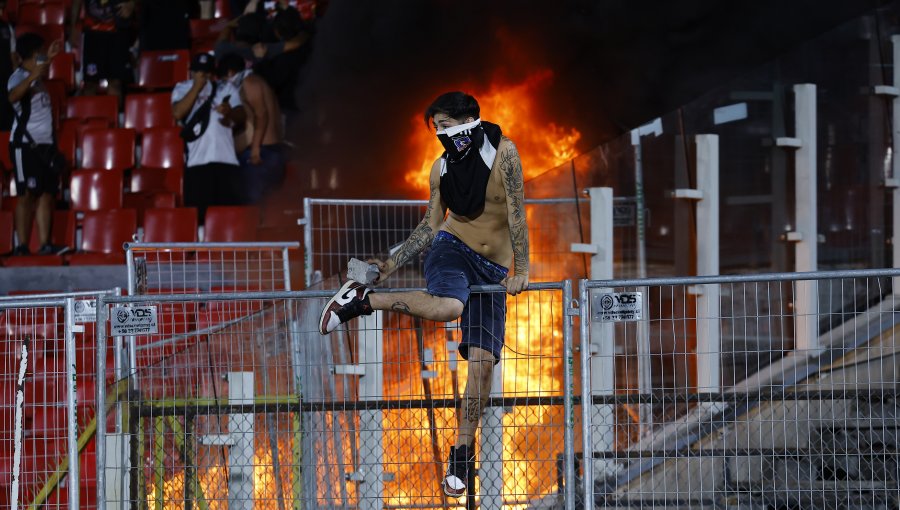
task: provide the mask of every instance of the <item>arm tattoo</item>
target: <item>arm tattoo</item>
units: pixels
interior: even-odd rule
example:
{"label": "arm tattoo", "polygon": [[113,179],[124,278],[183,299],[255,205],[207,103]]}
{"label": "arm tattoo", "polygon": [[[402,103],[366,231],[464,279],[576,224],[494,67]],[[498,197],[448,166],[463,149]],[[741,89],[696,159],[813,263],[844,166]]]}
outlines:
{"label": "arm tattoo", "polygon": [[409,261],[430,244],[433,239],[435,234],[430,225],[430,220],[433,213],[433,204],[438,188],[432,186],[430,199],[424,216],[422,220],[409,237],[391,258],[394,263],[394,267],[398,268]]}
{"label": "arm tattoo", "polygon": [[514,144],[510,141],[508,147],[501,154],[501,169],[508,200],[510,237],[514,258],[515,275],[528,274],[529,264],[529,240],[524,201],[524,181],[520,157]]}

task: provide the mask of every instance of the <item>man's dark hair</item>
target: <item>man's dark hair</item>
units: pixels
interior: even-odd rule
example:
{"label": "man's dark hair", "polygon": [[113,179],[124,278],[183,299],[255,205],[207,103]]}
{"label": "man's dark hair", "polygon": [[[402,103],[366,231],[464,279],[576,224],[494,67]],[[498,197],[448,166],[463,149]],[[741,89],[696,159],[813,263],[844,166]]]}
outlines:
{"label": "man's dark hair", "polygon": [[33,57],[44,45],[45,41],[40,35],[28,32],[30,33],[25,33],[18,37],[16,41],[16,52],[23,61]]}
{"label": "man's dark hair", "polygon": [[426,110],[424,114],[424,120],[427,126],[435,114],[442,113],[459,121],[464,121],[468,116],[476,119],[480,117],[480,107],[474,97],[463,92],[456,91],[443,94],[436,98]]}
{"label": "man's dark hair", "polygon": [[292,7],[290,7],[278,11],[273,21],[273,28],[279,38],[284,41],[292,39],[302,33],[309,31],[298,10]]}
{"label": "man's dark hair", "polygon": [[217,65],[217,74],[221,77],[226,77],[229,71],[232,71],[236,73],[240,73],[246,69],[246,63],[243,57],[241,57],[237,52],[231,52],[220,58]]}

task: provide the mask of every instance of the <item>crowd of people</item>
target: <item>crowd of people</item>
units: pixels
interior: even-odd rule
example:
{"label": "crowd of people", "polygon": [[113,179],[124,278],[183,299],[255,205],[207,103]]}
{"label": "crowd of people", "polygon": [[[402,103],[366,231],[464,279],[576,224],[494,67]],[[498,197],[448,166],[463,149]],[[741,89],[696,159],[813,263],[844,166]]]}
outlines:
{"label": "crowd of people", "polygon": [[[108,94],[118,98],[120,109],[135,75],[135,59],[144,51],[192,50],[189,77],[171,89],[172,114],[180,126],[185,149],[183,206],[196,207],[201,221],[207,206],[257,204],[282,181],[288,156],[285,132],[299,111],[294,95],[300,72],[310,52],[315,2],[296,0],[229,0],[230,10],[241,14],[212,22],[219,35],[209,51],[198,51],[191,33],[191,20],[211,13],[211,0],[72,0],[65,40],[48,40],[34,32],[16,33],[16,27],[5,17],[0,22],[0,76],[7,81],[8,95],[0,99],[0,130],[10,130],[10,154],[18,197],[15,212],[16,247],[13,254],[27,254],[32,223],[36,224],[42,255],[60,251],[50,243],[52,212],[60,196],[64,166],[55,147],[56,133],[51,97],[43,83],[52,60],[62,51],[76,53],[80,64],[80,82],[75,93],[82,95]],[[0,0],[0,13],[6,13],[6,0]]]}

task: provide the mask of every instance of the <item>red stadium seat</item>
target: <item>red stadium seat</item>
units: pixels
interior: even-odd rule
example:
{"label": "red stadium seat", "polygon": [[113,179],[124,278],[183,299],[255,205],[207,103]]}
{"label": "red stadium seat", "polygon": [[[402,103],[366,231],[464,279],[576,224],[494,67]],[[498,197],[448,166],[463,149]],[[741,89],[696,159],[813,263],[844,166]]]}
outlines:
{"label": "red stadium seat", "polygon": [[229,0],[215,0],[215,7],[214,18],[225,18],[229,19],[233,16],[230,10],[230,4]]}
{"label": "red stadium seat", "polygon": [[66,117],[72,119],[80,119],[84,120],[92,118],[102,118],[107,120],[110,126],[118,126],[118,101],[117,97],[104,95],[105,96],[79,96],[69,98],[66,108]]}
{"label": "red stadium seat", "polygon": [[68,99],[68,96],[65,83],[61,80],[48,79],[43,81],[51,99],[51,104],[54,126],[58,129],[64,113]]}
{"label": "red stadium seat", "polygon": [[172,88],[175,84],[189,78],[190,53],[186,50],[175,50],[173,51],[148,51],[142,52],[139,58],[137,87],[144,90]]}
{"label": "red stadium seat", "polygon": [[123,244],[132,240],[134,235],[137,231],[137,222],[136,211],[129,209],[112,209],[108,210],[86,212],[82,221],[82,237],[79,252],[66,256],[70,265],[103,265],[124,264],[125,258]]}
{"label": "red stadium seat", "polygon": [[251,206],[212,206],[207,209],[204,224],[204,242],[252,242],[256,240],[260,217],[259,208]]}
{"label": "red stadium seat", "polygon": [[[60,129],[57,133],[57,147],[65,158],[67,164],[67,168],[71,170],[76,167],[76,156],[78,143],[77,130],[75,123],[70,123],[66,129]],[[67,125],[64,122],[63,126]]]}
{"label": "red stadium seat", "polygon": [[213,51],[221,31],[228,22],[228,18],[215,18],[211,19],[190,19],[191,37],[191,52],[193,56],[200,53],[207,53]]}
{"label": "red stadium seat", "polygon": [[65,85],[67,91],[70,92],[74,91],[76,86],[75,63],[75,53],[64,52],[57,55],[50,63],[48,74],[48,79],[57,80],[61,80]]}
{"label": "red stadium seat", "polygon": [[165,127],[163,128],[153,128],[146,130],[142,138],[142,150],[140,167],[164,169],[183,168],[185,164],[184,142],[180,135],[180,129],[176,127]]}
{"label": "red stadium seat", "polygon": [[27,25],[65,25],[67,12],[64,4],[60,2],[44,3],[28,2],[19,6],[17,17],[17,23]]}
{"label": "red stadium seat", "polygon": [[119,169],[111,170],[94,170],[80,169],[72,172],[70,183],[70,192],[72,209],[76,211],[91,211],[121,208],[123,203],[123,171]]}
{"label": "red stadium seat", "polygon": [[116,129],[92,129],[85,131],[82,143],[82,157],[81,168],[88,169],[102,169],[109,170],[113,169],[126,170],[135,166],[134,152],[136,135],[134,129],[118,128]]}
{"label": "red stadium seat", "polygon": [[10,131],[0,131],[0,171],[10,172],[14,171],[9,152]]}
{"label": "red stadium seat", "polygon": [[9,211],[0,211],[0,254],[4,255],[12,251],[13,247],[14,219],[13,213]]}
{"label": "red stadium seat", "polygon": [[174,193],[176,197],[176,204],[180,204],[182,200],[182,190],[184,159],[184,144],[179,134],[179,128],[174,127],[166,128],[153,128],[146,130],[142,138],[142,146],[140,166],[132,171],[131,186],[131,192],[161,192]]}
{"label": "red stadium seat", "polygon": [[[51,232],[51,244],[62,247],[67,247],[74,250],[75,244],[76,220],[74,210],[57,210],[53,212]],[[32,253],[36,253],[40,248],[40,242],[36,221],[33,225],[30,241],[29,248]]]}
{"label": "red stadium seat", "polygon": [[84,134],[87,131],[93,129],[107,129],[113,127],[107,118],[96,117],[85,119],[63,119],[60,125],[60,137],[69,137],[74,140],[77,147],[82,147]]}
{"label": "red stadium seat", "polygon": [[197,242],[197,229],[198,223],[197,210],[193,208],[171,208],[167,209],[146,209],[143,223],[144,229],[143,242]]}
{"label": "red stadium seat", "polygon": [[125,127],[135,129],[141,136],[148,128],[159,127],[172,127],[176,125],[172,112],[171,94],[167,92],[160,93],[130,94],[125,97]]}
{"label": "red stadium seat", "polygon": [[54,41],[65,41],[65,25],[51,25],[21,24],[16,27],[16,36],[18,37],[26,33],[34,33],[41,36],[47,45],[51,44]]}

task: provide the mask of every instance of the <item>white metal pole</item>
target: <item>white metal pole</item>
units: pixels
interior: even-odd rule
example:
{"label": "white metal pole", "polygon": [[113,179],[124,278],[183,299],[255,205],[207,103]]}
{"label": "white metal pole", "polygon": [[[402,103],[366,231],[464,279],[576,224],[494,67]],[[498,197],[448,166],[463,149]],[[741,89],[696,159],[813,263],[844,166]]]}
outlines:
{"label": "white metal pole", "polygon": [[[483,413],[479,446],[480,464],[479,474],[480,488],[480,509],[485,510],[501,510],[503,506],[503,472],[502,468],[503,454],[503,421],[504,409],[499,406],[487,406]],[[498,363],[494,368],[492,375],[491,398],[499,398],[503,396],[502,369],[503,363]]]}
{"label": "white metal pole", "polygon": [[[892,192],[892,217],[893,221],[892,234],[892,268],[900,268],[900,158],[900,121],[900,96],[895,95],[893,99],[892,126],[892,172],[891,176]],[[893,86],[900,88],[900,35],[893,35],[891,39],[893,47]],[[900,277],[894,277],[892,288],[894,294],[900,294]]]}
{"label": "white metal pole", "polygon": [[[696,206],[697,260],[697,276],[719,275],[719,148],[717,135],[697,135],[695,139],[696,147],[696,160],[697,188],[701,196]],[[699,392],[720,392],[720,386],[720,305],[718,284],[708,284],[703,286],[697,299],[697,384]]]}
{"label": "white metal pole", "polygon": [[[79,487],[80,478],[78,456],[79,448],[78,448],[76,404],[77,396],[76,352],[74,335],[77,330],[83,331],[83,326],[75,326],[75,315],[74,298],[70,297],[65,299],[65,333],[64,337],[65,345],[66,372],[67,432],[69,468],[68,481],[68,509],[73,510],[79,510]],[[104,384],[105,380],[100,380],[99,384]],[[103,404],[98,402],[98,406]]]}
{"label": "white metal pole", "polygon": [[[591,260],[591,280],[608,280],[613,278],[613,217],[614,205],[612,188],[589,188],[591,217],[590,226],[590,238],[595,250]],[[590,322],[591,351],[590,378],[591,396],[610,396],[615,394],[615,332],[613,323]],[[615,445],[615,405],[605,403],[591,406],[591,423],[584,425],[585,429],[589,428],[592,441],[591,450],[584,452],[586,477],[590,474],[588,466],[593,465],[593,474],[597,476],[606,476],[616,473],[616,464],[608,459],[591,461],[593,452],[608,452],[613,450]],[[611,289],[597,289],[592,293],[591,298],[609,291]]]}
{"label": "white metal pole", "polygon": [[[360,449],[359,474],[359,510],[382,510],[384,506],[384,461],[383,438],[383,412],[379,409],[366,409],[359,411],[360,424],[359,435]],[[359,366],[365,371],[359,380],[359,401],[379,401],[384,399],[383,384],[383,312],[377,310],[374,314],[360,317],[359,346]]]}
{"label": "white metal pole", "polygon": [[[237,413],[228,415],[228,437],[230,445],[228,449],[228,504],[230,510],[252,510],[254,506],[254,469],[253,462],[247,461],[254,458],[254,433],[255,415],[251,413]],[[229,404],[253,405],[255,399],[254,382],[254,372],[228,372],[228,381]]]}
{"label": "white metal pole", "polygon": [[[801,141],[795,153],[795,239],[795,256],[796,272],[817,271],[817,246],[818,242],[817,219],[817,193],[816,84],[798,84],[793,87],[795,99],[795,137]],[[795,308],[796,333],[794,349],[812,354],[818,351],[818,297],[816,281],[800,281],[796,283]]]}

